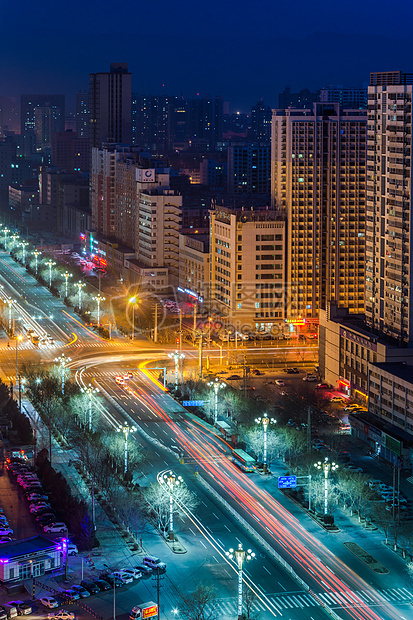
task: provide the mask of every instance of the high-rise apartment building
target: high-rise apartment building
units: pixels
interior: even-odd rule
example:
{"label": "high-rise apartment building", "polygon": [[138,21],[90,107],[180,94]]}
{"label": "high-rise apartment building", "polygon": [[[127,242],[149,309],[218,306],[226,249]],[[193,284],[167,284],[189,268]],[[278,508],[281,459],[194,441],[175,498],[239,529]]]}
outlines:
{"label": "high-rise apartment building", "polygon": [[258,194],[269,198],[271,189],[271,149],[269,145],[245,144],[235,144],[228,147],[227,156],[227,186],[229,194]]}
{"label": "high-rise apartment building", "polygon": [[286,214],[288,226],[286,249],[287,256],[288,316],[292,318],[305,318],[317,322],[320,308],[325,308],[328,301],[334,301],[341,307],[348,307],[352,313],[364,312],[366,140],[366,112],[357,110],[340,110],[340,105],[315,103],[312,110],[274,110],[272,121],[272,205]]}
{"label": "high-rise apartment building", "polygon": [[90,114],[89,135],[91,147],[101,148],[103,143],[130,144],[132,139],[131,128],[131,75],[128,71],[127,63],[111,63],[109,73],[96,73],[90,74],[89,87],[89,106]]}
{"label": "high-rise apartment building", "polygon": [[271,107],[261,101],[251,108],[251,136],[252,140],[269,145],[271,138],[271,126],[272,112]]}
{"label": "high-rise apartment building", "polygon": [[79,91],[76,95],[76,132],[79,138],[88,138],[89,136],[90,115],[89,110],[89,93],[87,92]]}
{"label": "high-rise apartment building", "polygon": [[361,88],[347,88],[340,86],[331,86],[329,87],[323,87],[319,93],[319,100],[323,103],[339,103],[342,108],[358,109],[367,107],[367,87]]}
{"label": "high-rise apartment building", "polygon": [[285,271],[284,266],[285,222],[270,211],[239,211],[217,206],[210,214],[210,284],[209,300],[211,312],[216,312],[228,329],[247,332],[283,330],[284,320],[284,295]]}
{"label": "high-rise apartment building", "polygon": [[[51,119],[52,125],[51,131],[65,131],[65,95],[21,95],[21,132],[23,135],[29,132],[36,132],[37,128],[39,131],[39,123],[43,122],[45,114]],[[37,121],[36,118],[36,111],[44,107],[44,112],[37,112]]]}
{"label": "high-rise apartment building", "polygon": [[386,334],[405,346],[413,341],[413,311],[412,294],[413,278],[412,261],[413,257],[412,234],[412,111],[413,73],[391,72],[372,73],[368,90],[367,205],[366,248],[366,321],[375,333]]}

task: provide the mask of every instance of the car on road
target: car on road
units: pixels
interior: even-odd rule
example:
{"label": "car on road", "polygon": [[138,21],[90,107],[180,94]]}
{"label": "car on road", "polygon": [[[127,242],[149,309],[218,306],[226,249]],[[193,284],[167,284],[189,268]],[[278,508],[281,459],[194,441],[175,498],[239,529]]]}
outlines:
{"label": "car on road", "polygon": [[62,609],[55,613],[49,613],[47,617],[48,619],[49,620],[74,620],[75,618],[75,614]]}
{"label": "car on road", "polygon": [[330,398],[330,402],[333,403],[343,403],[344,401],[343,397],[338,396],[334,396]]}
{"label": "car on road", "polygon": [[39,599],[39,600],[42,605],[50,609],[58,607],[59,605],[58,601],[55,598],[51,597],[43,597]]}
{"label": "car on road", "polygon": [[118,385],[123,386],[125,385],[125,382],[123,377],[121,376],[116,376],[115,379],[115,381]]}
{"label": "car on road", "polygon": [[318,379],[318,377],[316,375],[312,374],[307,374],[304,378],[303,376],[303,381],[312,382],[317,381]]}
{"label": "car on road", "polygon": [[18,615],[28,615],[32,613],[32,606],[26,602],[25,602],[21,600],[16,600],[12,601],[8,601],[7,606],[11,607],[15,607],[17,609]]}
{"label": "car on road", "polygon": [[361,467],[353,465],[347,465],[346,464],[345,469],[351,472],[358,473],[363,473],[364,470]]}
{"label": "car on road", "polygon": [[243,378],[239,375],[234,374],[229,376],[225,379],[228,380],[240,380]]}
{"label": "car on road", "polygon": [[110,583],[104,579],[100,578],[101,579],[97,579],[93,582],[97,585],[101,592],[102,591],[106,591],[110,589],[111,587]]}
{"label": "car on road", "polygon": [[53,522],[49,524],[48,524],[43,527],[43,531],[46,533],[62,533],[66,531],[67,531],[67,527],[65,523],[61,522]]}
{"label": "car on road", "polygon": [[280,379],[276,379],[275,381],[275,385],[280,386],[278,387],[282,387],[285,386],[285,382],[284,381]]}
{"label": "car on road", "polygon": [[100,590],[99,586],[93,581],[83,580],[80,585],[84,588],[89,591],[90,594],[97,594],[101,591]]}
{"label": "car on road", "polygon": [[320,390],[326,390],[330,389],[330,388],[329,384],[325,383],[320,383],[316,385],[315,389]]}

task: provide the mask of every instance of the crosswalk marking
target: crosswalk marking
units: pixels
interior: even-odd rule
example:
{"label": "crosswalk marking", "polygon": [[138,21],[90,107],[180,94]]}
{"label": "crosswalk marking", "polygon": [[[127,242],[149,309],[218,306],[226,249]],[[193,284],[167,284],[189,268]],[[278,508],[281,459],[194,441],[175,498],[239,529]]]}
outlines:
{"label": "crosswalk marking", "polygon": [[[317,592],[317,596],[322,601],[331,607],[353,607],[361,604],[360,600],[367,604],[374,603],[376,606],[379,602],[369,593],[365,591],[341,591],[331,592]],[[287,594],[282,593],[278,594],[271,594],[267,595],[267,599],[271,606],[281,611],[288,609],[314,607],[318,606],[318,602],[309,594],[305,592],[296,592]],[[413,591],[411,592],[406,588],[395,588],[384,590],[378,590],[377,594],[382,596],[385,601],[396,603],[413,603]],[[237,606],[235,599],[220,599],[217,603],[217,607],[221,614],[233,617],[236,612]],[[260,600],[255,600],[252,605],[253,612],[268,611],[268,608],[264,602]]]}

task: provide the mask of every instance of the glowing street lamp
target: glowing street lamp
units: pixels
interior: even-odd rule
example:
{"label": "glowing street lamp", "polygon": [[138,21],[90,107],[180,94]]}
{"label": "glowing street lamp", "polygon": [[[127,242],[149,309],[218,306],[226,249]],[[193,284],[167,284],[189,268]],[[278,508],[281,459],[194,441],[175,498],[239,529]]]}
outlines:
{"label": "glowing street lamp", "polygon": [[235,560],[238,568],[238,620],[242,620],[243,616],[242,610],[243,606],[243,565],[244,561],[249,561],[255,557],[255,553],[250,549],[244,550],[240,542],[236,550],[232,549],[226,552],[227,557],[232,560]]}
{"label": "glowing street lamp", "polygon": [[16,337],[15,345],[16,357],[16,387],[18,384],[18,343],[24,338],[20,335],[19,335],[17,336]]}
{"label": "glowing street lamp", "polygon": [[169,540],[174,542],[174,533],[173,510],[173,492],[174,488],[178,486],[183,482],[183,478],[181,476],[177,476],[171,471],[168,473],[164,473],[159,479],[160,485],[166,484],[169,489]]}
{"label": "glowing street lamp", "polygon": [[16,245],[17,239],[19,239],[20,235],[16,233],[12,235],[11,234],[11,238],[13,241],[13,246]]}
{"label": "glowing street lamp", "polygon": [[263,464],[263,472],[266,473],[267,471],[267,431],[269,424],[275,424],[276,420],[273,418],[269,418],[267,413],[264,413],[262,418],[256,418],[255,421],[258,424],[262,424],[264,432],[264,441]]}
{"label": "glowing street lamp", "polygon": [[89,384],[89,386],[87,387],[82,387],[81,389],[82,393],[86,393],[87,394],[89,398],[88,423],[88,430],[91,431],[92,429],[92,398],[93,394],[99,393],[99,389]]}
{"label": "glowing street lamp", "polygon": [[124,474],[126,474],[128,470],[128,437],[129,433],[133,433],[137,430],[136,427],[132,426],[131,427],[126,424],[116,429],[118,433],[119,432],[123,432],[124,434],[125,441],[124,448]]}
{"label": "glowing street lamp", "polygon": [[174,353],[167,354],[170,359],[174,359],[175,365],[175,387],[177,390],[178,386],[178,364],[180,359],[184,359],[185,355],[178,352],[176,349]]}
{"label": "glowing street lamp", "polygon": [[93,300],[97,302],[97,324],[99,327],[100,323],[100,305],[102,301],[106,301],[104,300],[106,299],[99,294],[95,297],[93,297]]}
{"label": "glowing street lamp", "polygon": [[41,252],[36,250],[32,252],[32,255],[36,256],[35,257],[35,273],[37,276],[38,272],[38,256],[41,255]]}
{"label": "glowing street lamp", "polygon": [[334,462],[329,462],[328,457],[325,457],[324,462],[319,461],[313,465],[319,470],[323,470],[325,478],[324,491],[324,514],[327,515],[328,513],[328,480],[330,471],[334,472],[339,466]]}
{"label": "glowing street lamp", "polygon": [[132,340],[134,339],[135,331],[135,307],[138,301],[136,297],[134,296],[129,299],[129,303],[132,304]]}
{"label": "glowing street lamp", "polygon": [[82,288],[86,286],[86,284],[80,281],[76,283],[76,285],[78,288],[78,302],[79,312],[82,308]]}
{"label": "glowing street lamp", "polygon": [[12,330],[12,306],[15,302],[15,300],[8,298],[6,301],[9,307],[9,331],[9,335],[11,334]]}
{"label": "glowing street lamp", "polygon": [[214,402],[214,424],[218,423],[217,422],[218,412],[218,394],[219,390],[225,388],[226,384],[222,382],[221,383],[217,377],[214,381],[209,382],[208,381],[207,386],[213,389],[215,395]]}
{"label": "glowing street lamp", "polygon": [[49,266],[49,288],[51,288],[52,284],[52,267],[56,265],[56,262],[49,260],[51,261],[47,261],[45,264]]}
{"label": "glowing street lamp", "polygon": [[10,231],[11,233],[11,230],[6,227],[6,228],[3,229],[4,237],[4,243],[5,249],[7,252],[7,236]]}
{"label": "glowing street lamp", "polygon": [[68,278],[71,277],[71,274],[67,272],[65,272],[62,274],[65,279],[65,298],[69,297],[68,296]]}
{"label": "glowing street lamp", "polygon": [[23,263],[25,266],[26,262],[26,246],[30,245],[29,244],[27,241],[23,241],[19,244],[22,248],[22,255]]}
{"label": "glowing street lamp", "polygon": [[65,379],[66,369],[66,364],[72,360],[68,356],[67,359],[63,353],[60,357],[56,358],[55,359],[54,361],[59,364],[61,374],[61,378],[62,394],[64,394]]}

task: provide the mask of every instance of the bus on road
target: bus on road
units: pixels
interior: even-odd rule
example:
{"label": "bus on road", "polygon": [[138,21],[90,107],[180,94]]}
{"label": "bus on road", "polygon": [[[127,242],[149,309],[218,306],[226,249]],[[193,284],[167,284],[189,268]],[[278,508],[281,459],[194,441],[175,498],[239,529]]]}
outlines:
{"label": "bus on road", "polygon": [[244,451],[243,450],[235,449],[232,454],[232,458],[234,463],[243,471],[248,472],[252,472],[256,470],[256,459]]}

